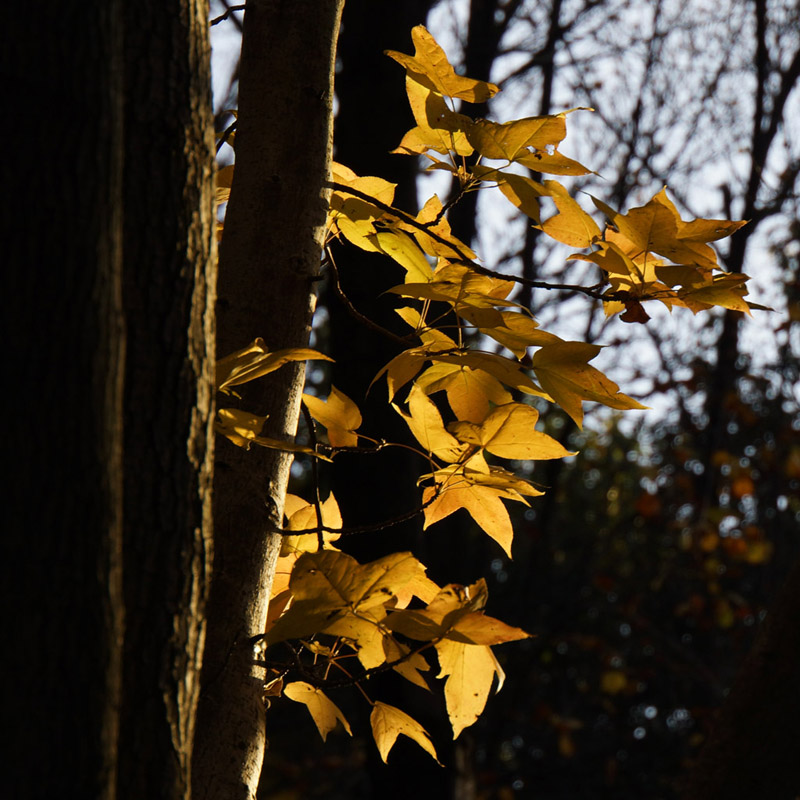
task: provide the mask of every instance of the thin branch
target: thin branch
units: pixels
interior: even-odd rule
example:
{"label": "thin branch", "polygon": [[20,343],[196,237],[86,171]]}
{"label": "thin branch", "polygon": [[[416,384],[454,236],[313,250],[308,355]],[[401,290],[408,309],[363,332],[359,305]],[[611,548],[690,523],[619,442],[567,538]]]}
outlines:
{"label": "thin branch", "polygon": [[[317,457],[311,460],[312,479],[314,491],[313,505],[314,504],[317,527],[318,550],[324,549],[324,535],[321,527],[323,523],[320,498],[319,465]],[[316,433],[315,423],[305,402],[301,402],[301,408],[309,434],[310,441],[312,449],[316,450],[318,445]]]}
{"label": "thin branch", "polygon": [[240,5],[228,6],[223,14],[215,18],[210,21],[210,26],[214,26],[224,21],[230,17],[233,12],[240,11],[244,11],[246,7],[246,4],[238,4]]}
{"label": "thin branch", "polygon": [[410,339],[399,335],[381,326],[368,317],[363,314],[354,307],[342,288],[338,270],[331,252],[327,248],[326,253],[327,257],[326,262],[330,269],[333,280],[333,286],[337,296],[343,304],[348,313],[359,322],[365,326],[377,332],[395,342],[405,347],[412,343]]}

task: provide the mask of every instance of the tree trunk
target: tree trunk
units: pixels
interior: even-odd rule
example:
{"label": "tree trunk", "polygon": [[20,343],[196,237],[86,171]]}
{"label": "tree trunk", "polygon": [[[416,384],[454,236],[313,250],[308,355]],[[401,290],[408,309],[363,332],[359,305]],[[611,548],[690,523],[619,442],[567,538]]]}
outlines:
{"label": "tree trunk", "polygon": [[127,619],[125,641],[121,739],[120,798],[189,797],[191,758],[205,627],[204,619],[210,564],[211,487],[213,448],[213,307],[215,296],[215,222],[213,188],[213,143],[207,3],[197,0],[125,3],[124,310],[128,329],[126,362],[124,588]]}
{"label": "tree trunk", "polygon": [[6,161],[14,214],[7,236],[8,277],[13,281],[3,340],[13,343],[9,369],[25,394],[18,417],[7,431],[15,459],[3,563],[11,567],[4,586],[15,609],[6,652],[12,667],[7,701],[11,777],[4,780],[4,792],[13,797],[188,797],[188,765],[202,634],[203,554],[211,515],[205,485],[210,476],[210,442],[214,257],[209,72],[206,10],[200,2],[138,3],[134,9],[113,0],[83,7],[44,2],[13,16],[14,30],[4,50],[2,74],[13,77],[21,102],[15,155]]}
{"label": "tree trunk", "polygon": [[[249,0],[244,19],[235,173],[221,246],[218,315],[218,352],[224,356],[262,336],[271,350],[307,345],[315,302],[314,283],[320,268],[322,240],[329,196],[328,181],[331,152],[334,54],[343,0]],[[247,800],[255,796],[265,747],[265,724],[262,694],[263,671],[254,666],[250,639],[264,631],[270,587],[279,548],[284,499],[291,461],[289,454],[265,449],[243,450],[224,440],[219,443],[214,489],[216,514],[214,574],[208,612],[208,632],[194,769],[196,798]],[[296,429],[304,372],[302,367],[289,365],[241,390],[243,408],[269,417],[263,433],[291,441]]]}

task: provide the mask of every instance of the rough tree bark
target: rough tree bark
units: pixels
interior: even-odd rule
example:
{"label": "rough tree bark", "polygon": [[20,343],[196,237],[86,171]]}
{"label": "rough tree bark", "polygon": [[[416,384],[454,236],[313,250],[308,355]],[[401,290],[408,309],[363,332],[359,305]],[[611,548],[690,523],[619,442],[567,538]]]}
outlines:
{"label": "rough tree bark", "polygon": [[23,99],[16,130],[20,142],[6,164],[14,207],[6,241],[12,304],[4,318],[4,341],[13,343],[9,366],[26,395],[19,405],[24,416],[7,429],[15,459],[3,563],[12,569],[3,584],[14,609],[7,647],[12,674],[6,707],[11,735],[4,792],[13,797],[188,797],[192,726],[202,637],[203,551],[211,517],[205,485],[210,476],[210,451],[213,291],[215,272],[212,179],[213,161],[206,7],[198,0],[111,2],[68,7],[58,2],[39,3],[12,17],[13,29],[3,55],[2,73]]}
{"label": "rough tree bark", "polygon": [[[343,0],[249,0],[244,19],[235,173],[220,252],[217,350],[224,356],[262,336],[271,349],[306,346],[315,302],[314,285],[320,268],[322,239],[329,195],[328,180],[331,153],[334,54]],[[247,452],[221,440],[216,463],[214,575],[208,609],[208,632],[194,761],[196,798],[248,800],[256,794],[265,743],[265,719],[262,693],[263,671],[253,664],[251,638],[264,631],[270,587],[279,548],[284,499],[291,461],[289,454],[260,449]],[[242,387],[242,407],[269,416],[264,433],[275,438],[291,439],[296,429],[303,378],[303,367],[286,366],[266,379]]]}

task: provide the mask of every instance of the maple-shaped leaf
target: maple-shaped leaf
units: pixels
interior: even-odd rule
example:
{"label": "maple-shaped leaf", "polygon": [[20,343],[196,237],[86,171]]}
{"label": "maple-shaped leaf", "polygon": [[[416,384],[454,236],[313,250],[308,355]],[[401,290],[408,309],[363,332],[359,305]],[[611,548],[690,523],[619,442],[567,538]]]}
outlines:
{"label": "maple-shaped leaf", "polygon": [[382,606],[359,611],[355,613],[344,612],[337,615],[329,620],[325,627],[324,633],[344,638],[356,650],[357,659],[365,669],[372,669],[386,662],[386,652],[385,641],[388,635],[382,624],[386,614],[386,609]]}
{"label": "maple-shaped leaf", "polygon": [[[285,498],[284,513],[286,520],[284,527],[284,531],[313,529],[319,525],[315,504],[307,502],[302,497],[288,493]],[[316,552],[319,548],[319,537],[315,532],[296,536],[284,535],[281,541],[281,556],[287,556],[293,553],[300,554],[304,552]],[[325,501],[320,504],[321,523],[327,527],[338,528],[342,527],[342,519],[338,504],[332,492]],[[327,545],[340,538],[340,534],[326,531],[323,534],[323,541]]]}
{"label": "maple-shaped leaf", "polygon": [[468,611],[458,618],[446,635],[447,639],[467,644],[490,646],[523,639],[530,638],[530,634],[521,629],[509,625],[497,619],[488,616],[481,612],[475,611]]}
{"label": "maple-shaped leaf", "polygon": [[495,675],[503,674],[489,646],[467,644],[449,639],[445,639],[435,644],[440,664],[439,678],[446,678],[445,689],[445,701],[455,740],[464,729],[473,724],[484,710]]}
{"label": "maple-shaped leaf", "polygon": [[599,227],[589,214],[583,210],[567,191],[565,187],[556,181],[546,180],[544,185],[548,193],[553,199],[559,213],[542,223],[540,227],[547,235],[556,240],[571,246],[584,248],[589,246],[600,238],[601,232]]}
{"label": "maple-shaped leaf", "polygon": [[372,732],[382,760],[386,763],[388,755],[400,734],[406,736],[413,740],[439,764],[435,749],[426,730],[411,717],[396,707],[376,701],[370,716]]}
{"label": "maple-shaped leaf", "polygon": [[591,400],[616,409],[643,409],[647,407],[619,391],[618,385],[587,363],[600,352],[601,346],[578,342],[563,342],[543,347],[534,354],[532,361],[537,376],[542,385],[560,407],[581,427],[583,418],[582,401]]}
{"label": "maple-shaped leaf", "polygon": [[361,565],[352,557],[338,551],[323,551],[301,555],[294,569],[290,583],[291,592],[299,600],[313,600],[330,608],[334,607],[349,608],[361,612],[385,603],[414,578],[425,571],[424,566],[409,553],[405,552],[391,554],[375,561]]}
{"label": "maple-shaped leaf", "polygon": [[449,481],[443,490],[438,490],[434,487],[426,487],[423,493],[425,529],[461,509],[466,510],[481,529],[501,546],[510,559],[513,538],[513,529],[508,512],[501,499],[505,492],[496,487],[470,481],[465,477],[463,472],[452,472]]}
{"label": "maple-shaped leaf", "polygon": [[476,370],[482,370],[492,376],[505,385],[525,393],[550,399],[547,393],[532,380],[526,373],[522,365],[496,354],[472,350],[463,352],[449,353],[431,353],[429,357],[432,361],[461,365]]}
{"label": "maple-shaped leaf", "polygon": [[313,395],[303,394],[303,401],[312,417],[326,428],[330,444],[335,447],[352,447],[358,445],[358,437],[355,431],[360,427],[362,420],[359,409],[352,400],[332,385],[326,402]]}
{"label": "maple-shaped leaf", "polygon": [[406,422],[413,435],[427,452],[446,462],[455,462],[459,460],[467,448],[445,429],[439,410],[423,391],[416,386],[412,386],[408,399],[409,414],[404,413],[400,407],[395,404],[393,406]]}
{"label": "maple-shaped leaf", "polygon": [[676,208],[663,189],[644,206],[635,208],[623,215],[593,197],[596,206],[601,209],[622,235],[630,241],[635,249],[642,253],[650,251],[660,254],[677,264],[693,264],[709,271],[718,266],[716,253],[707,243],[731,234],[744,225],[746,221],[716,220],[699,219],[692,221],[683,221]]}
{"label": "maple-shaped leaf", "polygon": [[305,361],[310,359],[332,361],[333,359],[315,350],[307,348],[287,348],[272,352],[268,350],[263,339],[259,337],[248,346],[217,361],[215,382],[217,390],[227,393],[230,387],[245,383],[267,374],[290,362]]}
{"label": "maple-shaped leaf", "polygon": [[327,735],[340,723],[346,732],[352,736],[350,725],[341,711],[320,689],[298,680],[285,686],[283,692],[284,696],[296,702],[304,704],[307,708],[323,740],[326,741]]}
{"label": "maple-shaped leaf", "polygon": [[686,305],[695,312],[713,306],[718,306],[750,314],[750,305],[743,298],[748,292],[746,285],[749,276],[735,273],[725,273],[713,277],[710,283],[679,290],[677,294]]}
{"label": "maple-shaped leaf", "polygon": [[[351,638],[357,648],[365,648],[369,659],[380,649],[379,623],[385,613],[384,606],[424,574],[425,567],[408,553],[396,553],[361,566],[352,556],[337,551],[325,550],[320,552],[302,554],[295,563],[288,586],[293,598],[292,604],[267,632],[266,641],[271,645],[284,640],[301,638],[316,633],[330,632]],[[359,618],[365,625],[352,621]]]}
{"label": "maple-shaped leaf", "polygon": [[[548,194],[543,185],[528,177],[509,173],[499,173],[496,178],[498,187],[505,197],[517,208],[536,223],[540,224],[540,211],[539,198]],[[484,173],[488,179],[488,174]]]}
{"label": "maple-shaped leaf", "polygon": [[512,398],[499,381],[487,372],[456,364],[439,362],[434,364],[416,379],[415,385],[429,395],[442,390],[446,391],[448,402],[457,419],[477,422],[481,422],[488,415],[491,405],[500,405],[511,402]]}
{"label": "maple-shaped leaf", "polygon": [[407,95],[417,126],[406,133],[395,152],[423,154],[430,150],[443,154],[453,154],[461,156],[470,156],[474,150],[467,140],[465,132],[473,123],[470,117],[451,111],[442,94],[419,82],[409,75],[406,80]]}
{"label": "maple-shaped leaf", "polygon": [[460,441],[474,445],[502,458],[528,460],[543,460],[567,457],[576,454],[566,450],[559,442],[546,434],[534,429],[540,413],[528,404],[510,403],[496,408],[479,424],[467,421],[458,421],[450,424],[449,429]]}
{"label": "maple-shaped leaf", "polygon": [[485,102],[500,90],[493,84],[457,75],[442,49],[424,26],[419,25],[412,29],[412,40],[415,46],[414,57],[390,50],[385,53],[404,67],[409,75],[417,82],[442,95],[477,103]]}

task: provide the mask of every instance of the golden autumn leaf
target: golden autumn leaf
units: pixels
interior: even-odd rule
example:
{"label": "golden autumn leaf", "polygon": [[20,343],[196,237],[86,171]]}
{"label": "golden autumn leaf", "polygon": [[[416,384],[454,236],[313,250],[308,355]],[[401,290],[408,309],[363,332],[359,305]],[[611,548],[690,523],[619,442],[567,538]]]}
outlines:
{"label": "golden autumn leaf", "polygon": [[495,675],[502,674],[490,647],[482,645],[473,645],[446,639],[435,644],[440,666],[439,678],[446,678],[445,689],[445,701],[455,740],[464,729],[473,724],[484,710]]}
{"label": "golden autumn leaf", "polygon": [[381,251],[398,263],[406,272],[406,282],[426,282],[432,279],[432,269],[422,250],[408,234],[400,230],[378,231],[374,238]]}
{"label": "golden autumn leaf", "polygon": [[355,431],[360,427],[362,420],[359,409],[352,400],[332,385],[326,402],[313,395],[303,394],[303,401],[312,417],[326,428],[330,444],[335,447],[352,447],[358,445],[358,437]]}
{"label": "golden autumn leaf", "polygon": [[601,346],[578,342],[563,342],[543,347],[534,354],[532,362],[536,374],[544,389],[549,392],[555,402],[581,427],[583,417],[582,402],[587,399],[616,409],[643,409],[647,407],[619,391],[618,385],[587,363],[599,353]]}
{"label": "golden autumn leaf", "polygon": [[346,732],[352,736],[350,725],[339,708],[319,689],[305,682],[299,681],[284,686],[283,695],[296,702],[304,704],[307,708],[323,740],[326,741],[327,735],[340,723]]}
{"label": "golden autumn leaf", "polygon": [[559,213],[551,217],[539,226],[543,232],[552,238],[573,247],[587,248],[602,236],[600,228],[591,216],[583,210],[567,191],[565,187],[556,181],[548,180],[543,182],[548,194],[554,201]]}
{"label": "golden autumn leaf", "polygon": [[460,443],[454,436],[445,429],[440,413],[436,406],[425,394],[421,389],[414,385],[409,393],[408,402],[409,414],[404,413],[395,403],[393,406],[406,422],[413,435],[427,452],[446,462],[454,462],[459,460],[466,450],[465,446]]}
{"label": "golden autumn leaf", "polygon": [[390,50],[385,53],[404,67],[409,75],[417,82],[442,95],[477,103],[485,102],[498,92],[498,87],[493,84],[457,75],[444,52],[424,26],[419,25],[412,29],[412,40],[415,46],[414,57]]}
{"label": "golden autumn leaf", "polygon": [[541,460],[560,458],[576,454],[565,449],[558,441],[547,435],[534,429],[539,417],[538,411],[530,406],[518,403],[510,403],[494,409],[479,426],[474,423],[460,421],[453,423],[449,426],[450,431],[461,441],[475,445],[501,458]]}
{"label": "golden autumn leaf", "polygon": [[[316,506],[293,494],[287,494],[284,509],[285,520],[284,531],[313,529],[318,526]],[[319,537],[315,532],[296,536],[284,535],[281,542],[281,556],[285,557],[293,553],[298,555],[304,552],[317,552],[319,545]],[[322,524],[331,528],[342,528],[342,519],[338,504],[332,492],[320,505],[321,519]],[[323,540],[326,546],[340,538],[340,534],[323,531]]]}
{"label": "golden autumn leaf", "polygon": [[255,444],[271,449],[308,454],[327,461],[331,461],[327,457],[318,453],[311,448],[291,442],[264,436],[260,434],[267,417],[256,415],[240,409],[230,408],[218,409],[215,430],[226,437],[234,444],[245,449],[249,449],[250,445]]}
{"label": "golden autumn leaf", "polygon": [[530,148],[543,151],[560,143],[566,137],[566,122],[563,114],[520,119],[504,123],[500,123],[483,120],[476,121],[467,132],[467,137],[474,148],[485,158],[513,162],[520,154],[530,154]]}
{"label": "golden autumn leaf", "polygon": [[409,589],[428,595],[428,587],[422,579],[425,567],[408,553],[396,553],[361,566],[353,557],[338,551],[305,552],[296,560],[288,585],[293,604],[279,617],[268,631],[266,639],[269,644],[325,632],[347,637],[359,652],[359,658],[373,666],[383,662],[380,622],[386,614],[384,605],[393,603],[395,596]]}
{"label": "golden autumn leaf", "polygon": [[446,391],[448,402],[457,419],[478,422],[484,421],[489,412],[491,405],[501,405],[512,401],[511,395],[496,378],[484,371],[457,364],[447,363],[435,363],[416,379],[416,386],[429,395],[442,390]]}
{"label": "golden autumn leaf", "polygon": [[596,206],[601,209],[622,235],[630,241],[635,249],[643,253],[650,251],[668,258],[676,264],[692,264],[709,271],[718,266],[716,252],[706,243],[732,234],[747,222],[743,221],[696,219],[692,221],[683,221],[676,208],[666,193],[664,188],[644,206],[635,208],[623,215],[593,197]]}
{"label": "golden autumn leaf", "polygon": [[228,393],[229,387],[242,384],[267,374],[290,362],[317,360],[334,361],[331,357],[309,348],[287,348],[273,352],[269,352],[264,341],[260,336],[248,346],[217,361],[215,382],[217,390]]}
{"label": "golden autumn leaf", "polygon": [[382,760],[386,763],[388,755],[400,734],[413,740],[439,764],[435,749],[427,732],[419,723],[399,709],[390,705],[375,701],[370,717],[372,732]]}
{"label": "golden autumn leaf", "polygon": [[501,499],[502,493],[494,487],[470,482],[461,475],[456,475],[446,488],[434,497],[437,489],[427,486],[423,493],[423,502],[428,503],[424,510],[424,530],[460,509],[466,510],[480,528],[499,544],[510,559],[513,536],[513,528],[508,513]]}

